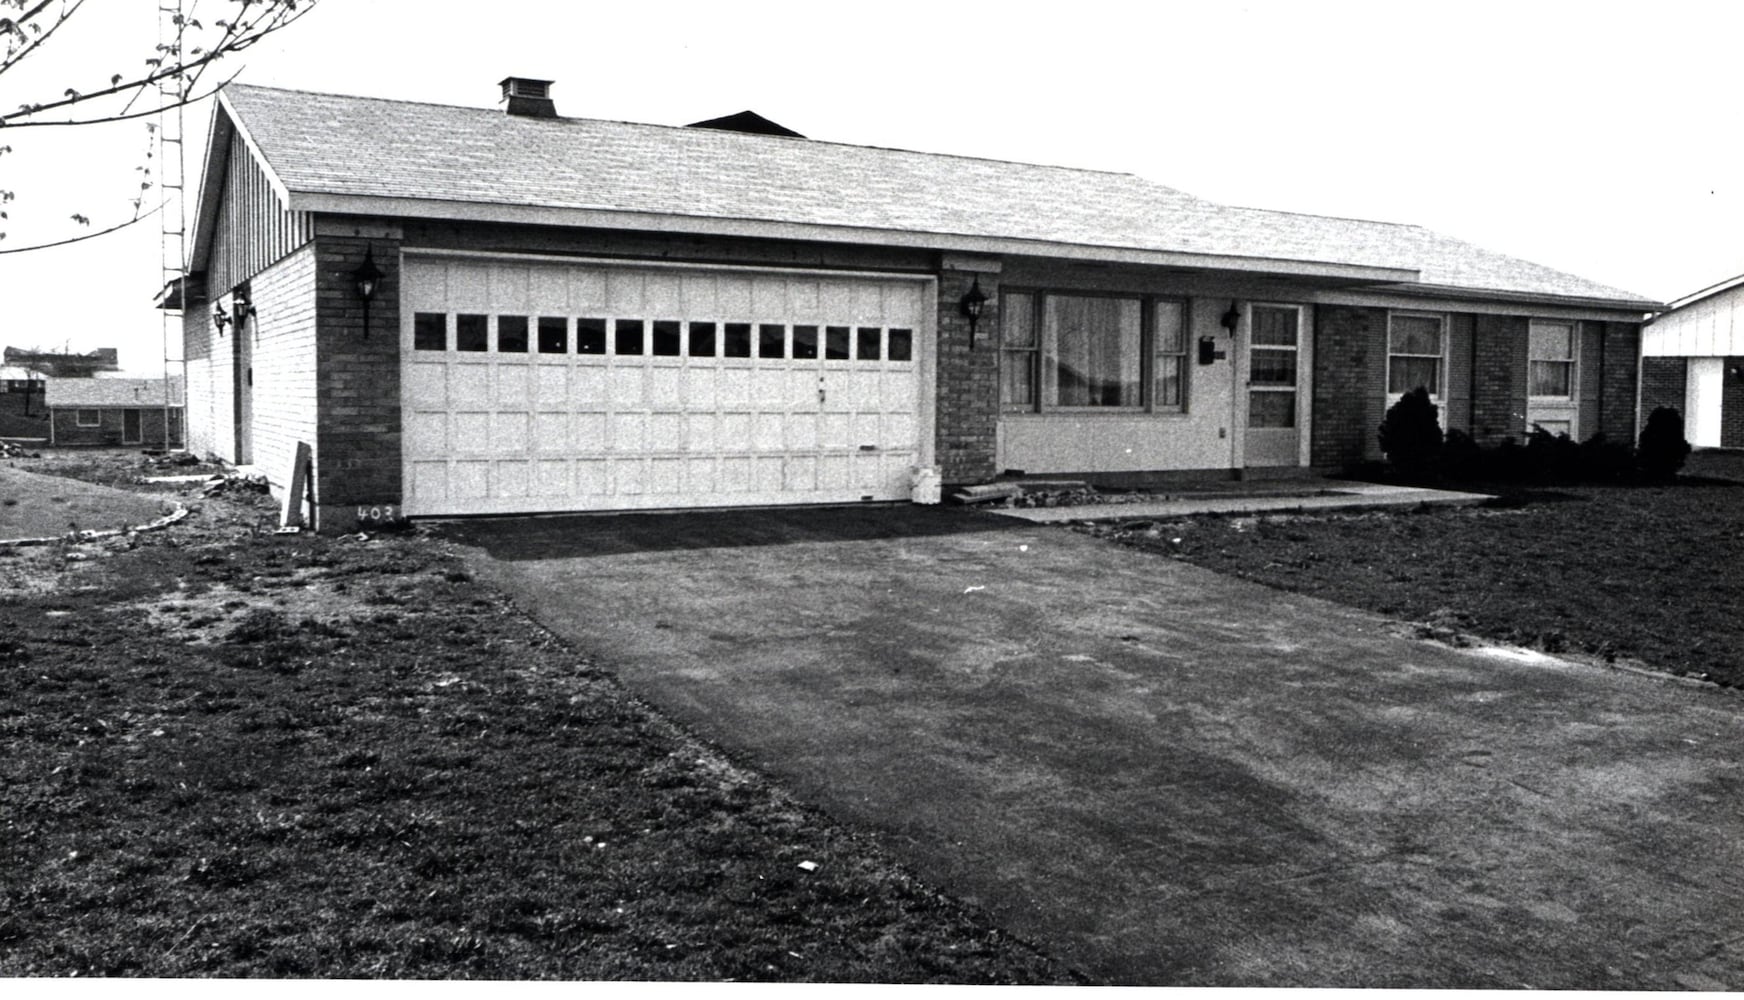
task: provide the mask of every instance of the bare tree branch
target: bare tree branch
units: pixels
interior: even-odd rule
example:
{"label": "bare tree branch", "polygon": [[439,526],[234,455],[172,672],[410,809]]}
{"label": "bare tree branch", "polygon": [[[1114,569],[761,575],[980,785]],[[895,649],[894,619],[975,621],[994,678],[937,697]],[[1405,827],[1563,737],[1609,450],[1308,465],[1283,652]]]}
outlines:
{"label": "bare tree branch", "polygon": [[[179,52],[167,52],[146,62],[157,67],[146,73],[121,80],[112,77],[110,85],[86,93],[69,87],[59,99],[22,105],[15,110],[0,114],[0,128],[20,128],[90,124],[121,119],[114,115],[100,115],[87,118],[48,121],[24,120],[43,113],[154,86],[162,80],[184,78],[227,56],[244,51],[269,35],[293,24],[314,8],[317,0],[251,0],[269,8],[254,19],[238,18],[234,21],[213,23],[223,25],[224,31],[217,41],[196,56],[187,59]],[[193,101],[185,96],[180,99],[159,104],[150,113],[186,105]],[[73,5],[49,32],[62,25],[84,0],[72,0]],[[44,39],[40,38],[33,43],[32,51]],[[16,65],[15,59],[6,66]]]}
{"label": "bare tree branch", "polygon": [[20,247],[0,248],[0,255],[23,253],[68,245],[98,238],[126,228],[152,217],[164,208],[164,204],[160,203],[156,208],[120,223],[101,230],[85,233],[62,240]]}

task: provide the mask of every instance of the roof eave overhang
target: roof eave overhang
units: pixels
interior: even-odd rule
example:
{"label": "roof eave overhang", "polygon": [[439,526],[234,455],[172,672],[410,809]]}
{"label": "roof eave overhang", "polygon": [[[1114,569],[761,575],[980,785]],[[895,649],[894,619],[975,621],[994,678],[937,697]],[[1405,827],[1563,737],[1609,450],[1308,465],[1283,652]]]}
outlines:
{"label": "roof eave overhang", "polygon": [[1634,313],[1657,313],[1666,310],[1665,304],[1648,300],[1611,298],[1500,290],[1478,287],[1434,285],[1419,282],[1405,285],[1377,287],[1369,290],[1377,293],[1398,294],[1437,300],[1456,299],[1473,299],[1564,307],[1576,307]]}
{"label": "roof eave overhang", "polygon": [[1420,275],[1415,269],[1069,243],[1052,241],[750,219],[697,216],[591,208],[537,206],[292,191],[291,209],[321,214],[521,224],[795,240],[990,254],[1007,254],[1324,279],[1342,284],[1390,284],[1415,282]]}

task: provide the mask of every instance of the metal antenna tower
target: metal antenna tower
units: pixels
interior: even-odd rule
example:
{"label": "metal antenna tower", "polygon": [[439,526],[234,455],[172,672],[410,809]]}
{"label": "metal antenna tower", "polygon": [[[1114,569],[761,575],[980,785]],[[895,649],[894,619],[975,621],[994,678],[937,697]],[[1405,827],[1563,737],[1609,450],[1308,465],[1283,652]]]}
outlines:
{"label": "metal antenna tower", "polygon": [[[159,311],[162,329],[165,451],[171,451],[172,366],[181,364],[185,397],[186,359],[172,356],[172,344],[176,345],[175,355],[182,354],[181,341],[184,298],[187,293],[184,277],[186,246],[184,112],[188,81],[182,74],[161,77],[156,84],[161,111],[157,116],[155,152],[163,205],[160,211],[160,287],[165,293],[165,307]],[[185,23],[182,0],[158,0],[158,43],[180,59]],[[187,417],[183,398],[183,448],[187,448]]]}

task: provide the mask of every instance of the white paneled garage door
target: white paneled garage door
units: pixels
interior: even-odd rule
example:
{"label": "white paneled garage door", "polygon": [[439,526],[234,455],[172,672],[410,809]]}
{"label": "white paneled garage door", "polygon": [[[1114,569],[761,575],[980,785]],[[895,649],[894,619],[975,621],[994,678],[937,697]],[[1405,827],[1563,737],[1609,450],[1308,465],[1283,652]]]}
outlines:
{"label": "white paneled garage door", "polygon": [[932,349],[925,282],[911,278],[664,268],[628,265],[406,255],[402,309],[404,508],[409,516],[695,507],[908,499],[912,467],[931,465]]}

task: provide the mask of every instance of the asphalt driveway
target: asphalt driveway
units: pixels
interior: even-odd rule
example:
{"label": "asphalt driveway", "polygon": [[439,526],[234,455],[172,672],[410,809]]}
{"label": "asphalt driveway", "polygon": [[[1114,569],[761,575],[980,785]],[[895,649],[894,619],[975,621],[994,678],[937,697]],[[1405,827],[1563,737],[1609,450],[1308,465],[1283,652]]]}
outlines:
{"label": "asphalt driveway", "polygon": [[479,521],[451,527],[484,575],[508,587],[542,622],[618,672],[638,694],[831,813],[874,832],[919,874],[1102,982],[1153,985],[1744,989],[1744,697],[1601,667],[1424,644],[1376,615],[1285,594],[1073,533],[960,510],[901,507]]}

